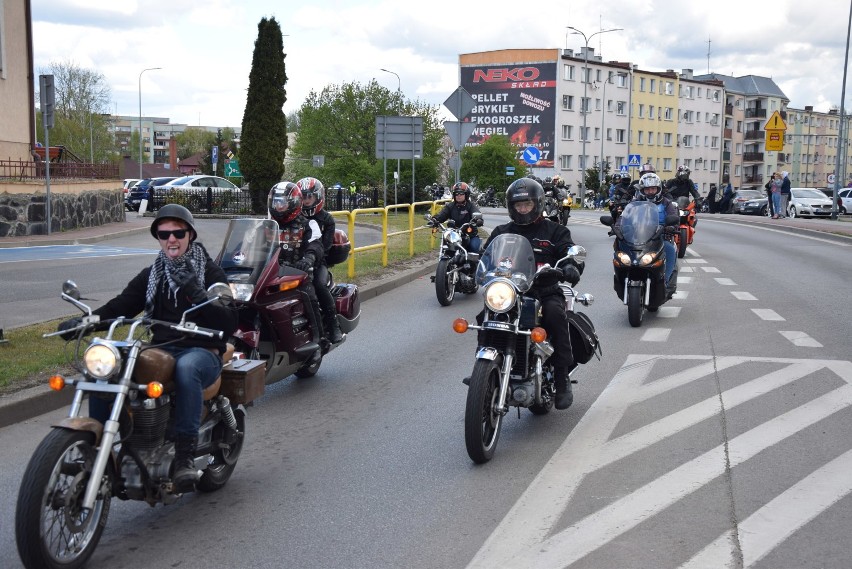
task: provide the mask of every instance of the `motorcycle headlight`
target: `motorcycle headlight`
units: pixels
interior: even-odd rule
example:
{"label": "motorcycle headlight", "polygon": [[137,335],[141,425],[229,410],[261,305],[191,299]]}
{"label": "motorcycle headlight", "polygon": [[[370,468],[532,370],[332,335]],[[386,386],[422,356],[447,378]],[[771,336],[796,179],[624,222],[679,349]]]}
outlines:
{"label": "motorcycle headlight", "polygon": [[461,236],[456,232],[450,231],[445,234],[445,239],[449,244],[454,245],[460,244],[462,240]]}
{"label": "motorcycle headlight", "polygon": [[566,198],[567,199],[563,199],[562,203],[563,207],[569,207],[571,204],[570,200]]}
{"label": "motorcycle headlight", "polygon": [[110,344],[98,343],[94,343],[87,348],[84,354],[84,363],[87,373],[97,379],[108,379],[114,375],[120,368],[121,362],[121,356],[116,347]]}
{"label": "motorcycle headlight", "polygon": [[616,258],[621,264],[626,265],[630,265],[631,261],[630,256],[626,253],[622,252],[618,252],[617,254],[616,252]]}
{"label": "motorcycle headlight", "polygon": [[246,302],[249,301],[253,293],[254,285],[249,284],[229,283],[232,290],[234,299],[237,300]]}
{"label": "motorcycle headlight", "polygon": [[486,305],[491,311],[498,312],[506,312],[514,306],[516,299],[516,290],[507,282],[498,281],[490,284],[486,287],[484,293]]}
{"label": "motorcycle headlight", "polygon": [[653,253],[645,253],[640,257],[639,261],[639,265],[644,266],[652,264],[656,260],[656,255]]}

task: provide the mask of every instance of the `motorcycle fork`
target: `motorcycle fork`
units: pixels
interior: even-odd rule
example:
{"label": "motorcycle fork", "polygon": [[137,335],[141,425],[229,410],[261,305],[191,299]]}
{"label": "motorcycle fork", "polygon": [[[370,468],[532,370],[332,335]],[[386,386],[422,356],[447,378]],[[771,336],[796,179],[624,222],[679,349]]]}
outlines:
{"label": "motorcycle fork", "polygon": [[512,366],[513,366],[514,354],[510,353],[504,355],[500,378],[500,393],[494,411],[504,416],[509,411],[506,407],[506,402],[508,394],[508,388]]}

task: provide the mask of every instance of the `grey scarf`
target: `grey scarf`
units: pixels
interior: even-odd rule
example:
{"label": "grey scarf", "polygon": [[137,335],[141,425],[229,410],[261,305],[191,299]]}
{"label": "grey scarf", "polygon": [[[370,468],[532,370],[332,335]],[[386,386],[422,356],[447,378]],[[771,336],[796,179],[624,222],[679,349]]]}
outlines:
{"label": "grey scarf", "polygon": [[176,305],[178,286],[171,275],[187,269],[187,265],[193,269],[197,278],[199,285],[204,288],[205,271],[208,254],[200,243],[192,242],[186,252],[181,256],[175,259],[168,258],[164,251],[160,251],[152,266],[147,287],[144,315],[150,318],[153,314],[155,294],[162,282],[164,276],[168,284],[169,297],[173,297]]}

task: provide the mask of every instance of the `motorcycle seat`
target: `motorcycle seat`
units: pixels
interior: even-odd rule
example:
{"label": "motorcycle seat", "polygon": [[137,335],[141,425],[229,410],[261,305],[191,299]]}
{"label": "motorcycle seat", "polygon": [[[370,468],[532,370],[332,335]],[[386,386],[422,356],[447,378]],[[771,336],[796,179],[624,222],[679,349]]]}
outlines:
{"label": "motorcycle seat", "polygon": [[[175,389],[173,375],[175,363],[173,357],[167,351],[157,348],[144,349],[140,354],[136,365],[134,369],[133,380],[139,383],[146,383],[157,381],[163,384],[165,393],[172,393]],[[202,391],[204,401],[210,400],[218,394],[221,384],[221,373],[213,383]],[[225,352],[222,356],[223,363],[228,363],[234,354],[235,348],[234,344],[227,343]]]}

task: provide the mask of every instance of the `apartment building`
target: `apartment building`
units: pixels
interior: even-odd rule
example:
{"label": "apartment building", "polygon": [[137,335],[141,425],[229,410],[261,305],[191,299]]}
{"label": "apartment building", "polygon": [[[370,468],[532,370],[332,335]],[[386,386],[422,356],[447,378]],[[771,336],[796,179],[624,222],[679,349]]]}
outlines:
{"label": "apartment building", "polygon": [[678,93],[677,166],[683,165],[691,170],[691,179],[698,187],[699,193],[706,195],[711,184],[719,185],[721,181],[721,159],[725,90],[722,82],[713,80],[707,81],[699,81],[695,80],[691,69],[684,69],[679,76]]}
{"label": "apartment building", "polygon": [[38,78],[32,75],[33,64],[32,31],[30,16],[30,1],[26,0],[13,2],[0,2],[0,102],[0,158],[6,160],[15,160],[28,161],[32,159],[31,152],[34,145],[35,120],[33,112],[23,112],[23,109],[34,109],[34,94]]}

